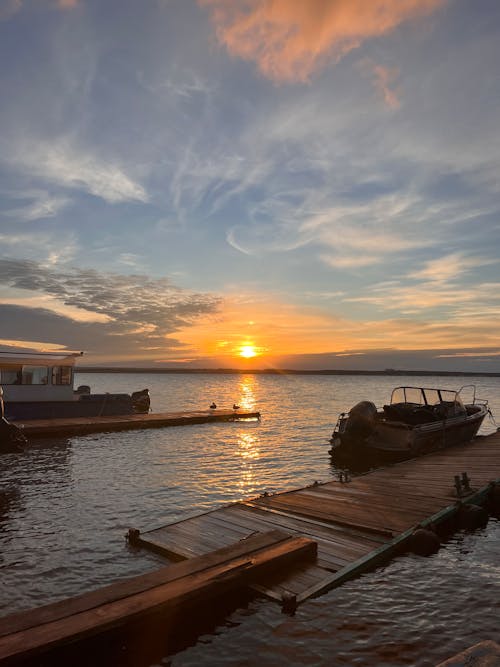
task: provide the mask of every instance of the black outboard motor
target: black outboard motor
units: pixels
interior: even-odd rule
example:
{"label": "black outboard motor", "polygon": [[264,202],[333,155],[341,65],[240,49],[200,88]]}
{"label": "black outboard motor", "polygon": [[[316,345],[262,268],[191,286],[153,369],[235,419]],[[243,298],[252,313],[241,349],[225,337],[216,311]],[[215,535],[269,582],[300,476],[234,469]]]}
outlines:
{"label": "black outboard motor", "polygon": [[134,392],[131,395],[133,411],[136,413],[148,413],[150,409],[150,396],[148,388],[143,390]]}
{"label": "black outboard motor", "polygon": [[27,444],[27,439],[18,427],[8,422],[4,415],[3,389],[0,386],[0,451],[14,451],[21,448],[22,446]]}
{"label": "black outboard motor", "polygon": [[79,385],[75,391],[74,389],[75,394],[82,395],[89,395],[91,392],[90,386],[86,385]]}
{"label": "black outboard motor", "polygon": [[377,408],[371,401],[361,401],[351,408],[344,432],[353,438],[361,440],[365,438],[374,430],[376,423]]}

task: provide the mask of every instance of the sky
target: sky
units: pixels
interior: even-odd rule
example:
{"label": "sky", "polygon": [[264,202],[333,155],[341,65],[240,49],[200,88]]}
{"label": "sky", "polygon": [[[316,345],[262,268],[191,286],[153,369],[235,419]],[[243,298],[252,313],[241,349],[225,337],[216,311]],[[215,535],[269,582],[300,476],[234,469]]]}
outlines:
{"label": "sky", "polygon": [[384,368],[500,372],[500,3],[496,0],[85,0],[0,0],[0,350],[84,350],[82,365],[380,370]]}

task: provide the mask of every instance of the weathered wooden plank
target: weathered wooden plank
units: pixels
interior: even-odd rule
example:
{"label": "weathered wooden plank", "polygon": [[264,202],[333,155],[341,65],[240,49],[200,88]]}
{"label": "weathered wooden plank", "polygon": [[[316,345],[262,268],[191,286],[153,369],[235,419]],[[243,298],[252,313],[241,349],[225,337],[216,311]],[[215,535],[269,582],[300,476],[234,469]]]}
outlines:
{"label": "weathered wooden plank", "polygon": [[195,544],[212,546],[214,545],[218,548],[233,543],[246,536],[237,531],[231,530],[229,526],[220,527],[216,526],[211,522],[209,517],[202,515],[203,520],[193,523],[189,520],[182,524],[178,524],[168,531],[170,535],[177,536],[179,540],[183,540]]}
{"label": "weathered wooden plank", "polygon": [[357,526],[343,522],[333,523],[328,519],[324,521],[317,517],[301,515],[278,508],[255,504],[250,502],[245,502],[243,507],[249,507],[264,512],[270,512],[287,517],[306,522],[312,525],[316,524],[319,526],[328,527],[337,534],[341,531],[345,531],[346,536],[366,538],[368,540],[382,544],[389,538],[393,536],[392,532],[386,529],[381,530],[370,528],[366,530],[362,527]]}
{"label": "weathered wooden plank", "polygon": [[367,547],[363,548],[350,547],[343,544],[336,543],[323,536],[319,531],[301,530],[294,526],[291,522],[287,522],[282,516],[272,519],[273,515],[254,524],[262,531],[266,530],[275,529],[279,527],[288,531],[303,535],[314,539],[318,545],[318,564],[329,569],[337,569],[371,549]]}
{"label": "weathered wooden plank", "polygon": [[[272,507],[282,508],[335,523],[342,523],[355,526],[367,531],[371,530],[375,532],[394,532],[405,528],[408,524],[408,517],[399,517],[396,511],[390,514],[386,512],[376,516],[370,512],[370,508],[359,508],[323,503],[321,505],[305,502],[299,496],[289,496],[285,499],[275,495],[273,498],[258,503]],[[409,523],[415,523],[413,516]]]}
{"label": "weathered wooden plank", "polygon": [[371,550],[380,544],[381,540],[371,540],[369,535],[364,539],[358,535],[352,535],[339,529],[334,526],[326,524],[282,512],[276,511],[269,508],[259,508],[239,507],[230,509],[229,520],[233,514],[237,517],[237,520],[244,521],[245,514],[253,517],[258,516],[262,516],[265,524],[261,523],[258,525],[265,525],[276,528],[281,526],[287,530],[306,535],[314,535],[317,539],[321,538],[342,550],[343,548],[362,551]]}
{"label": "weathered wooden plank", "polygon": [[13,618],[0,619],[0,660],[20,659],[63,643],[101,632],[114,626],[156,612],[174,608],[196,599],[211,597],[230,587],[247,584],[258,575],[263,576],[271,570],[301,558],[315,558],[316,546],[313,541],[300,537],[291,537],[279,531],[275,531],[265,537],[259,536],[207,556],[169,566],[161,571],[134,578],[85,595],[39,609],[18,614]]}
{"label": "weathered wooden plank", "polygon": [[439,663],[436,667],[495,667],[495,665],[500,665],[500,645],[492,640],[484,640]]}
{"label": "weathered wooden plank", "polygon": [[[279,528],[310,537],[318,542],[318,564],[331,571],[338,569],[375,547],[378,543],[369,541],[362,545],[350,543],[348,537],[338,538],[339,542],[335,543],[336,533],[330,529],[319,530],[316,525],[312,531],[307,529],[307,524],[301,521],[297,527],[297,521],[268,512],[252,509],[243,509],[238,504],[210,513],[199,515],[198,521],[189,520],[185,523],[192,524],[197,531],[200,527],[200,522],[209,520],[216,530],[219,525],[225,528],[229,525],[237,526],[245,537],[259,531],[266,531]],[[176,558],[183,557],[190,557],[209,550],[209,545],[205,542],[199,542],[195,545],[186,540],[175,531],[171,531],[167,528],[141,535],[141,539],[148,541],[153,539],[157,551],[172,558],[172,553]]]}
{"label": "weathered wooden plank", "polygon": [[356,484],[353,484],[350,494],[325,492],[315,489],[305,490],[301,491],[298,497],[308,497],[321,504],[326,503],[333,503],[337,506],[350,505],[358,507],[370,507],[375,512],[379,509],[383,511],[394,507],[395,502],[399,511],[405,511],[422,513],[423,512],[432,513],[438,507],[442,506],[442,502],[429,499],[426,495],[416,496],[405,495],[401,496],[395,494],[379,492],[379,493],[374,492],[367,494],[358,494]]}
{"label": "weathered wooden plank", "polygon": [[[354,477],[349,483],[335,484],[329,483],[305,490],[306,491],[321,493],[338,497],[346,496],[348,498],[353,495],[359,498],[366,498],[368,503],[372,495],[388,496],[394,498],[399,498],[403,493],[405,498],[419,500],[423,499],[421,489],[409,487],[403,483],[398,483],[386,481],[383,482],[375,479],[369,479],[358,477]],[[443,493],[438,495],[431,495],[425,494],[425,498],[430,502],[442,502],[448,499],[443,485]]]}

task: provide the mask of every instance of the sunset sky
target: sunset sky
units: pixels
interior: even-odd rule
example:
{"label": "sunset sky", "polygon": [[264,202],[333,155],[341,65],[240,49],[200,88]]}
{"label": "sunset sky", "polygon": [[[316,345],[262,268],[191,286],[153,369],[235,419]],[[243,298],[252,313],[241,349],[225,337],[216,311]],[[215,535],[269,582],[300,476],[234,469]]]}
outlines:
{"label": "sunset sky", "polygon": [[500,372],[500,2],[493,0],[0,0],[0,349],[85,350],[84,364],[254,368],[425,369]]}

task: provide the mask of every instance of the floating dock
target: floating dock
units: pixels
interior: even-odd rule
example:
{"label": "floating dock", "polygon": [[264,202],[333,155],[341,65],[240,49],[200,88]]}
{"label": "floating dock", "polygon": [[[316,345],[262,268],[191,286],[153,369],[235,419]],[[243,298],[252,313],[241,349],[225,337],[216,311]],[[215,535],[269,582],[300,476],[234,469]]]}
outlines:
{"label": "floating dock", "polygon": [[[316,483],[309,487],[236,503],[144,533],[135,532],[132,537],[139,544],[174,560],[187,559],[205,554],[257,533],[278,528],[292,534],[306,536],[318,544],[317,562],[284,573],[280,579],[273,578],[255,587],[258,591],[280,602],[295,600],[297,604],[336,586],[368,569],[388,560],[395,553],[401,551],[410,540],[416,528],[437,524],[450,518],[459,511],[462,503],[482,503],[495,484],[500,484],[500,432],[490,436],[477,438],[473,442],[453,447],[351,478],[342,475],[340,479],[324,483]],[[465,471],[467,481],[463,489],[456,481]]]}
{"label": "floating dock", "polygon": [[55,437],[71,435],[81,435],[99,432],[119,431],[136,429],[157,428],[219,422],[260,419],[260,413],[255,411],[244,411],[220,410],[179,412],[169,412],[108,416],[44,419],[17,421],[11,423],[19,427],[27,438]]}

